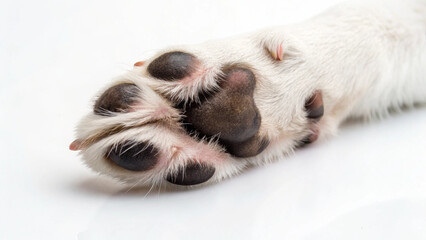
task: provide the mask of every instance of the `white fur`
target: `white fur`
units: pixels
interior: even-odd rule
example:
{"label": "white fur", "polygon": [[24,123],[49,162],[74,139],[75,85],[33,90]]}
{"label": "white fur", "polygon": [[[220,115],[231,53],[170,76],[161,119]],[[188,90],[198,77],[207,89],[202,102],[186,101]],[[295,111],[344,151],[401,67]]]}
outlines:
{"label": "white fur", "polygon": [[[426,102],[426,1],[388,1],[384,4],[374,3],[358,4],[341,4],[307,21],[297,24],[271,28],[233,38],[211,41],[192,46],[180,46],[166,49],[149,59],[144,66],[137,68],[117,80],[136,83],[144,91],[133,112],[116,114],[112,117],[97,116],[92,113],[82,120],[77,129],[77,138],[83,140],[109,125],[120,123],[130,126],[141,125],[105,138],[82,150],[83,159],[87,165],[96,171],[135,184],[157,184],[162,183],[166,174],[175,172],[189,160],[207,162],[216,168],[215,175],[207,182],[214,182],[238,173],[248,166],[265,163],[282,157],[292,152],[297,143],[311,132],[312,126],[320,129],[320,138],[334,134],[342,121],[349,118],[385,117],[391,110]],[[196,101],[197,93],[202,89],[216,89],[215,76],[219,75],[221,67],[230,63],[245,63],[252,67],[256,76],[255,102],[262,117],[260,134],[267,137],[271,142],[267,149],[257,156],[246,159],[236,159],[227,154],[216,142],[197,141],[182,130],[178,122],[180,113],[172,107],[170,102],[157,93],[163,94],[174,100]],[[133,172],[122,169],[106,161],[103,156],[108,149],[124,140],[147,141],[160,148],[160,162],[151,170],[143,172]],[[199,59],[202,65],[194,75],[181,81],[166,82],[150,77],[145,68],[150,62],[163,53],[177,50],[191,53]],[[322,91],[325,110],[324,116],[315,126],[307,120],[304,104],[316,89]],[[171,124],[142,125],[151,119],[169,119]],[[282,56],[277,56],[277,50],[281,44],[283,51]]]}

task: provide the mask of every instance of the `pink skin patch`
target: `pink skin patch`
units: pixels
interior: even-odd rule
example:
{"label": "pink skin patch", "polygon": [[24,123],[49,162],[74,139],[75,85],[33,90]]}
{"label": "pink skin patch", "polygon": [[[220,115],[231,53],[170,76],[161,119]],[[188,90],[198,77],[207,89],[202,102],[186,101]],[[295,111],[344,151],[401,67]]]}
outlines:
{"label": "pink skin patch", "polygon": [[208,71],[205,69],[200,69],[193,73],[189,76],[185,77],[184,78],[179,80],[179,83],[183,85],[185,85],[192,84],[194,79],[199,79],[197,78],[203,79],[202,76]]}
{"label": "pink skin patch", "polygon": [[193,84],[195,79],[199,79],[203,80],[205,78],[202,76],[206,75],[209,70],[211,70],[211,68],[204,68],[202,64],[202,63],[197,60],[195,63],[195,66],[192,67],[195,68],[195,72],[194,70],[190,75],[178,80],[177,82],[180,86],[181,85],[185,86]]}

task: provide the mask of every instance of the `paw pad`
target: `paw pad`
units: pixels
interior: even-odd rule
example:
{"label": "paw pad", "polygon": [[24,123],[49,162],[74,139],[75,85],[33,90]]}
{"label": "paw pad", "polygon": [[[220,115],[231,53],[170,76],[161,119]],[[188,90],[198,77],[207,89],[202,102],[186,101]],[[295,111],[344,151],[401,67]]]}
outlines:
{"label": "paw pad", "polygon": [[95,104],[94,109],[94,113],[98,115],[105,116],[110,116],[114,112],[126,112],[135,101],[135,99],[138,95],[140,93],[140,89],[134,84],[130,83],[122,83],[111,87],[104,92],[98,99]]}
{"label": "paw pad", "polygon": [[230,66],[224,69],[224,76],[218,80],[221,88],[219,91],[209,96],[207,100],[200,103],[191,103],[187,105],[185,109],[186,121],[194,130],[205,136],[218,136],[221,142],[227,149],[229,153],[237,157],[248,157],[255,156],[264,149],[268,142],[261,139],[257,134],[259,130],[261,122],[261,117],[254,101],[253,96],[255,85],[255,77],[252,71],[247,68],[236,66]]}
{"label": "paw pad", "polygon": [[169,81],[178,80],[191,75],[196,69],[197,65],[197,59],[193,55],[182,52],[177,51],[173,52],[169,52],[164,54],[160,56],[150,63],[147,69],[150,75],[158,79]]}
{"label": "paw pad", "polygon": [[205,182],[212,177],[215,171],[215,168],[207,165],[207,164],[190,163],[185,166],[185,168],[181,167],[176,174],[169,174],[167,177],[167,181],[168,181],[174,184],[181,185],[194,185],[199,184]]}
{"label": "paw pad", "polygon": [[129,141],[123,143],[116,146],[111,147],[110,151],[107,153],[106,158],[110,160],[120,167],[132,171],[143,171],[148,170],[153,168],[157,162],[157,156],[159,152],[157,148],[145,142],[137,143]]}
{"label": "paw pad", "polygon": [[313,95],[313,96],[308,99],[305,104],[305,108],[307,112],[307,118],[312,119],[316,121],[320,120],[324,113],[324,108],[322,95],[321,91],[316,91]]}

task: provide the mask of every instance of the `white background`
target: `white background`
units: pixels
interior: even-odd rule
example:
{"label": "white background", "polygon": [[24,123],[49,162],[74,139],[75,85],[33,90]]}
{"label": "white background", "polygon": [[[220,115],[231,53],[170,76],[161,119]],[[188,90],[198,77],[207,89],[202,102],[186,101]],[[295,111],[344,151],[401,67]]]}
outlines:
{"label": "white background", "polygon": [[299,21],[319,12],[338,1],[315,0],[305,1],[282,0],[244,1],[215,0],[203,1],[86,1],[82,0],[68,1],[0,1],[0,239],[426,239],[426,108],[420,108],[395,115],[380,122],[350,124],[344,127],[337,137],[316,143],[279,162],[250,170],[239,176],[208,187],[185,191],[153,191],[147,195],[148,189],[132,189],[89,171],[81,162],[76,153],[68,150],[68,145],[73,139],[75,124],[90,109],[92,96],[111,79],[132,67],[133,62],[145,59],[159,49],[174,44],[193,43],[255,30],[263,27]]}

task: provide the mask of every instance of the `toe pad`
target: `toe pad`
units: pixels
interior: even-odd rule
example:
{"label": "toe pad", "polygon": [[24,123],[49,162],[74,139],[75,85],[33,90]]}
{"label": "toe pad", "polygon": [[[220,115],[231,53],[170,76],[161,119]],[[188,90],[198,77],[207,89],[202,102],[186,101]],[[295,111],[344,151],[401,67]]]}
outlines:
{"label": "toe pad", "polygon": [[157,162],[158,149],[151,145],[146,143],[147,142],[136,143],[129,141],[116,146],[112,147],[106,156],[110,160],[120,167],[132,171],[141,171],[148,170],[154,167]]}
{"label": "toe pad", "polygon": [[204,164],[190,163],[184,168],[180,168],[177,173],[178,174],[169,174],[167,177],[167,181],[178,185],[194,185],[199,184],[205,182],[211,178],[214,174],[215,170],[215,168],[207,165],[208,164]]}

